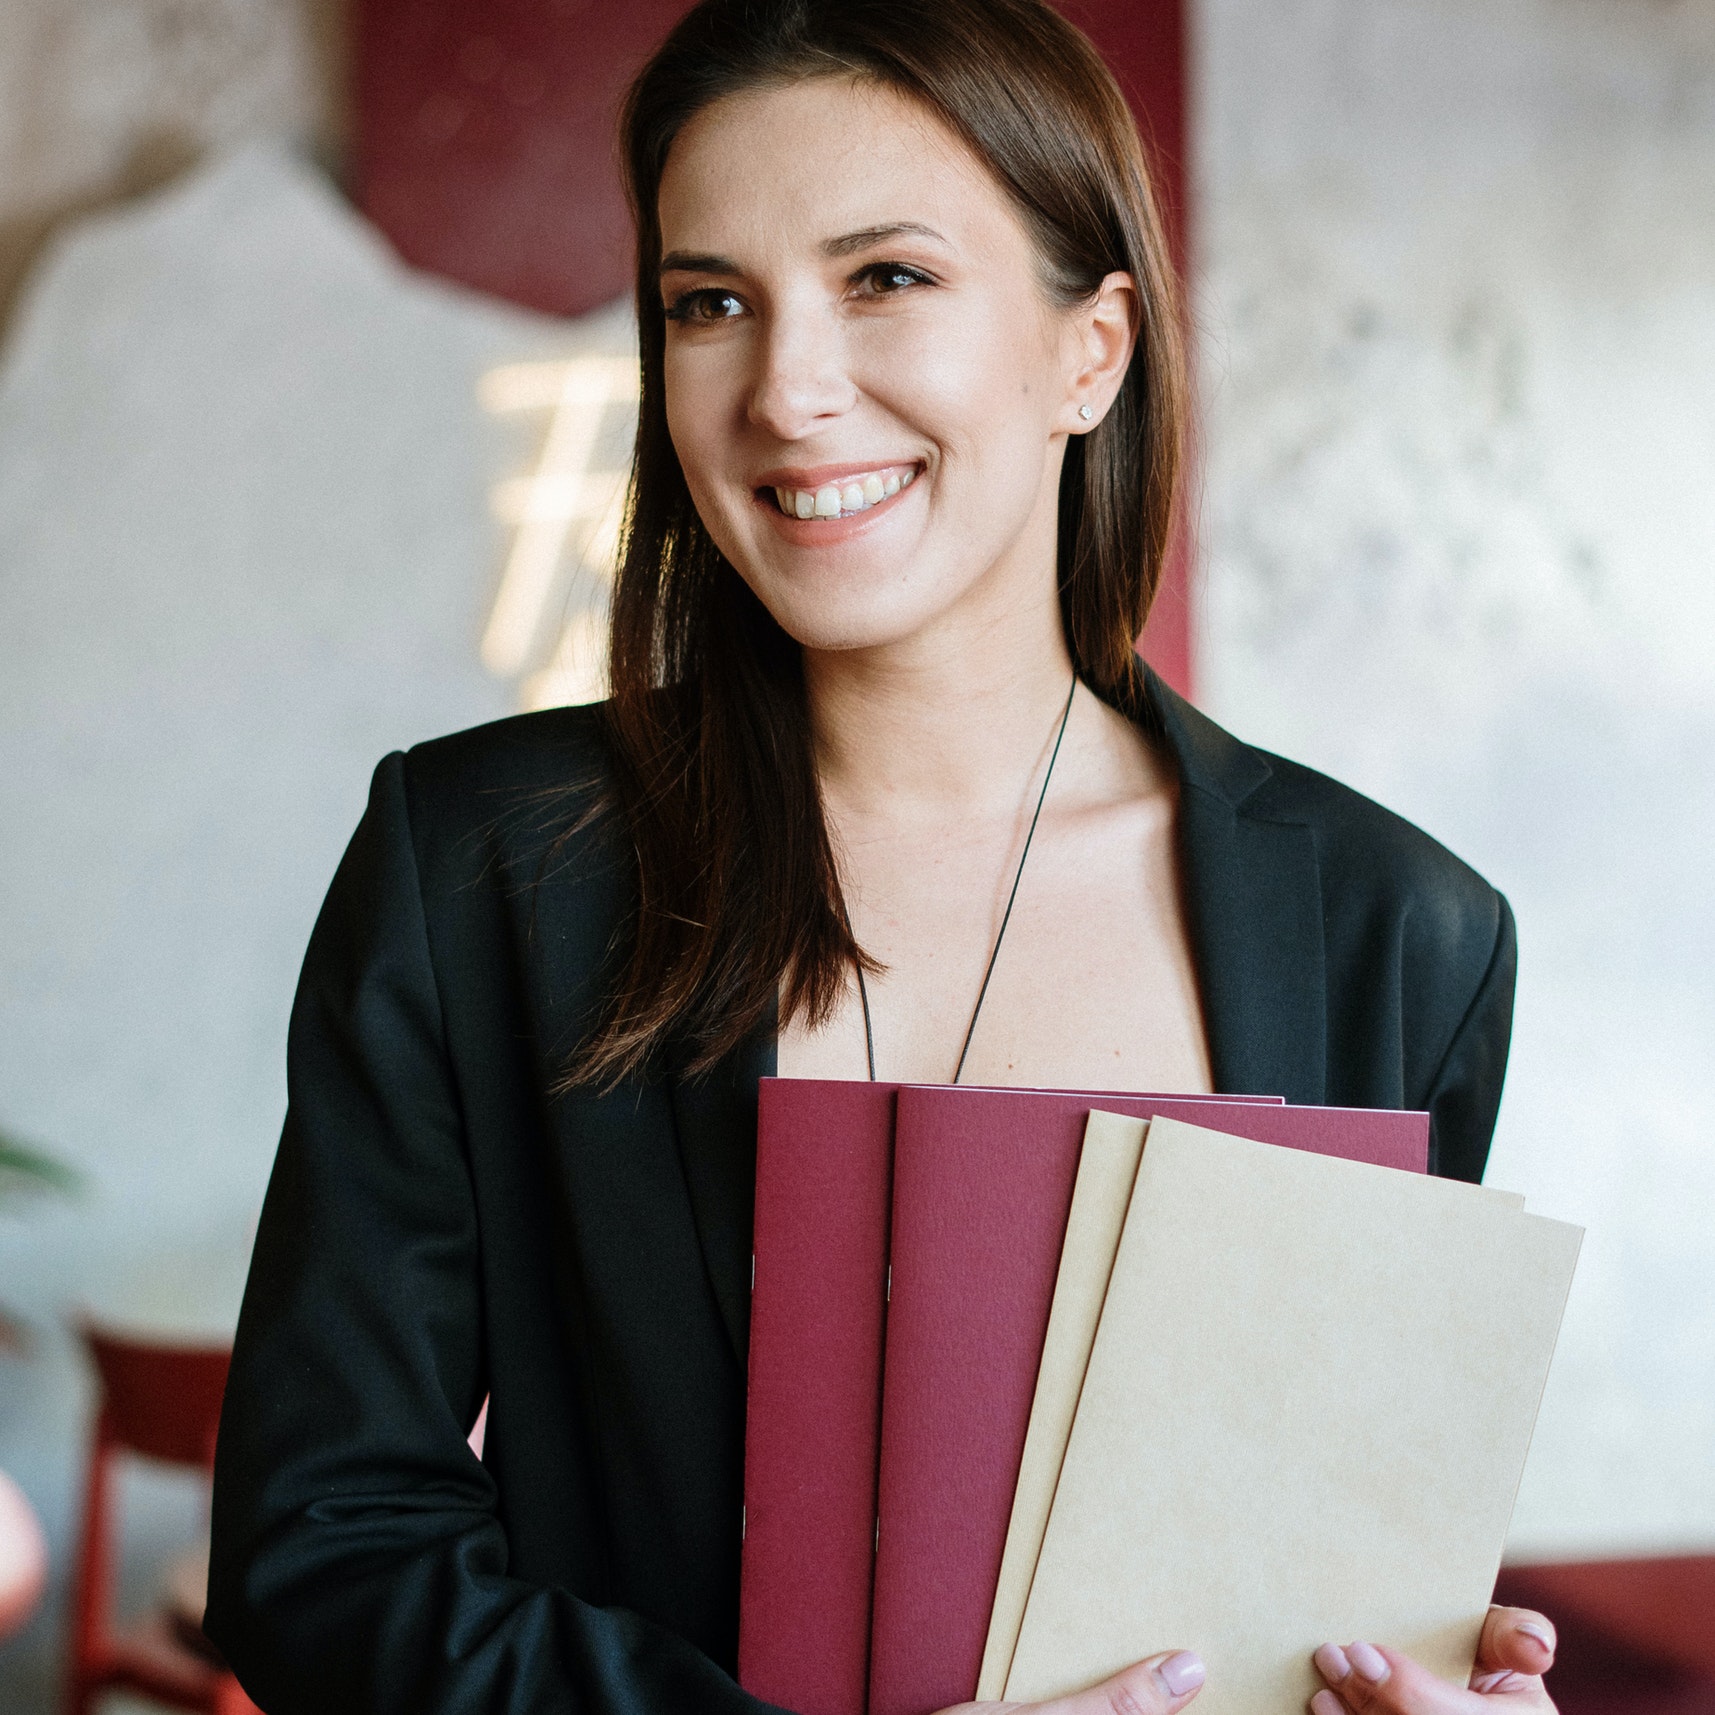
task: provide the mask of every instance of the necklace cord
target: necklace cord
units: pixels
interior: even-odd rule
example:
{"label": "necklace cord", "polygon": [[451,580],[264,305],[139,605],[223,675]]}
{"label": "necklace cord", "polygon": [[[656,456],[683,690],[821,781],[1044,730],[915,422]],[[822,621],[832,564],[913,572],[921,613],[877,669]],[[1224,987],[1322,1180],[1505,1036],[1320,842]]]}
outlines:
{"label": "necklace cord", "polygon": [[[1068,723],[1078,681],[1075,670],[1042,785],[1028,830],[1002,919],[993,944],[951,1081],[955,1086],[959,1082],[1017,895],[1033,839]],[[856,970],[864,1026],[868,1080],[876,1081],[874,1040],[867,988],[860,962]],[[851,928],[849,913],[845,913],[848,934]]]}
{"label": "necklace cord", "polygon": [[[869,1000],[860,962],[856,967],[864,1027],[868,1082],[876,1082],[875,1049]],[[847,915],[847,929],[850,934],[850,919]]]}
{"label": "necklace cord", "polygon": [[[864,1026],[868,1081],[876,1082],[874,1041],[868,996],[860,959],[855,966]],[[842,917],[847,934],[855,940],[848,908],[842,896],[840,904]]]}

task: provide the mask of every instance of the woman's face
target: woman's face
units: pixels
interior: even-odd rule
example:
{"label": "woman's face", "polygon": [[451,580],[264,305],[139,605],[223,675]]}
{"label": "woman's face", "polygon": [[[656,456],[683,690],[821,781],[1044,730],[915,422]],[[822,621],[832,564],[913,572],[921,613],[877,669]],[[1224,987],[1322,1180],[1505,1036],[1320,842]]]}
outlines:
{"label": "woman's face", "polygon": [[1032,242],[1004,193],[970,151],[924,108],[884,87],[823,78],[722,101],[701,112],[674,142],[660,190],[668,427],[697,509],[720,548],[787,632],[810,649],[853,649],[898,642],[962,612],[980,632],[1008,607],[1053,608],[1056,491],[1067,433],[1092,426],[1117,389],[1131,348],[1129,281],[1113,275],[1098,304],[1068,311],[1049,302]]}

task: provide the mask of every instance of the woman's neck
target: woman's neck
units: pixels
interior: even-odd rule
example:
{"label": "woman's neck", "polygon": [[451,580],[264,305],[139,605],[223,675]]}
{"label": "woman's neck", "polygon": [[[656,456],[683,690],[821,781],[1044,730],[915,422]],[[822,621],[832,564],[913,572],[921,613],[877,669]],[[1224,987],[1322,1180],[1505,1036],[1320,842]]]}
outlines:
{"label": "woman's neck", "polygon": [[806,652],[805,673],[819,772],[831,803],[858,816],[919,821],[1015,813],[1020,779],[1035,766],[1064,706],[1072,673],[1056,602],[1051,614],[1030,616],[1034,622],[961,634],[961,627],[875,649]]}

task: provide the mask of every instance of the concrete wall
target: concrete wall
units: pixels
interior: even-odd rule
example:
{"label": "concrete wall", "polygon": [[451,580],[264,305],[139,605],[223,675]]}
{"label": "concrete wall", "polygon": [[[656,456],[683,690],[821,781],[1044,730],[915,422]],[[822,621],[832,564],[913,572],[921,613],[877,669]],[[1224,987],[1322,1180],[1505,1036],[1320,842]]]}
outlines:
{"label": "concrete wall", "polygon": [[1199,297],[1207,407],[1204,700],[1244,736],[1329,770],[1421,822],[1508,892],[1519,915],[1522,959],[1515,1053],[1489,1178],[1590,1231],[1513,1532],[1519,1557],[1715,1546],[1715,767],[1715,4],[1555,0],[1201,0],[1198,50]]}
{"label": "concrete wall", "polygon": [[[88,1388],[61,1321],[76,1306],[162,1330],[229,1332],[284,1102],[283,1031],[297,968],[321,894],[363,804],[370,768],[386,750],[511,711],[515,689],[483,672],[476,655],[504,542],[487,509],[487,486],[528,457],[534,425],[491,419],[477,408],[478,376],[498,361],[556,356],[577,346],[576,332],[407,275],[313,170],[280,149],[257,148],[197,173],[162,196],[84,225],[51,252],[22,305],[0,368],[0,1104],[0,1124],[55,1149],[88,1175],[87,1196],[0,1223],[0,1298],[37,1323],[41,1355],[0,1367],[0,1458],[41,1509],[65,1567]],[[0,1664],[0,1708],[35,1708],[58,1626],[52,1612]],[[195,1495],[160,1484],[140,1492],[138,1562],[194,1525]]]}
{"label": "concrete wall", "polygon": [[170,181],[211,151],[218,154],[257,136],[288,135],[313,143],[326,160],[338,156],[345,131],[343,0],[8,0],[0,10],[0,318],[47,236],[69,218],[115,204]]}

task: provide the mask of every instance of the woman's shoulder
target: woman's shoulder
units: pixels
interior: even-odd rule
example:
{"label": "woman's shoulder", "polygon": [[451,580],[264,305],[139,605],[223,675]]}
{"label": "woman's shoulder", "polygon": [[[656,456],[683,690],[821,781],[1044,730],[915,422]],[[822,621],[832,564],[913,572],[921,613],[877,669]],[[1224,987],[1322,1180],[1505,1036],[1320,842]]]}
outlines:
{"label": "woman's shoulder", "polygon": [[377,784],[392,773],[423,879],[457,887],[484,877],[504,877],[552,852],[558,862],[599,837],[603,819],[598,814],[611,775],[602,704],[554,708],[508,717],[424,741],[382,760]]}
{"label": "woman's shoulder", "polygon": [[604,703],[556,707],[494,720],[415,744],[403,754],[403,769],[410,792],[451,808],[472,794],[572,786],[586,781],[597,786],[606,777],[607,755],[603,721]]}
{"label": "woman's shoulder", "polygon": [[1158,682],[1156,703],[1185,788],[1209,795],[1239,818],[1305,828],[1312,837],[1325,900],[1331,913],[1374,922],[1379,915],[1408,924],[1411,936],[1467,948],[1470,956],[1485,961],[1502,932],[1508,909],[1502,895],[1474,868],[1413,822],[1323,772],[1241,741]]}
{"label": "woman's shoulder", "polygon": [[1506,899],[1482,874],[1418,825],[1326,774],[1271,753],[1261,752],[1271,770],[1270,782],[1258,792],[1253,813],[1297,821],[1313,831],[1329,929],[1344,925],[1358,944],[1384,926],[1406,960],[1457,971],[1469,982],[1478,982],[1514,934]]}

